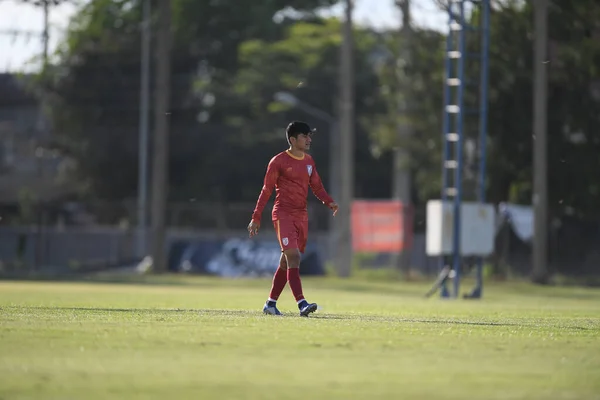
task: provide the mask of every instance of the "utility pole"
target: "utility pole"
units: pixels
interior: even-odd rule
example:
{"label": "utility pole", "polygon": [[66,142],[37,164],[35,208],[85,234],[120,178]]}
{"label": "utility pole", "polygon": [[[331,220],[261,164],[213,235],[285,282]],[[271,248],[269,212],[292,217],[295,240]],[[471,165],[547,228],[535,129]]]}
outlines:
{"label": "utility pole", "polygon": [[141,65],[140,100],[139,143],[138,190],[138,212],[137,217],[138,227],[137,246],[136,253],[138,257],[142,257],[146,256],[147,252],[146,240],[147,236],[148,201],[148,168],[149,108],[150,94],[149,90],[150,76],[150,61],[151,21],[151,0],[141,0],[143,4],[143,20],[141,26]]}
{"label": "utility pole", "polygon": [[547,262],[547,220],[548,216],[547,179],[547,69],[548,65],[547,52],[548,37],[547,28],[548,0],[534,0],[534,9],[534,89],[533,164],[533,197],[532,201],[534,209],[533,264],[533,281],[539,283],[546,283],[548,277]]}
{"label": "utility pole", "polygon": [[155,95],[155,122],[152,185],[152,225],[153,241],[152,256],[154,272],[162,272],[166,270],[167,259],[166,254],[166,202],[169,185],[168,180],[168,155],[169,151],[168,144],[169,130],[170,80],[171,13],[171,0],[158,0],[158,25],[156,59],[157,65]]}
{"label": "utility pole", "polygon": [[[330,136],[329,144],[330,148],[329,155],[329,192],[335,202],[340,202],[340,184],[341,180],[340,175],[340,126],[339,119],[333,117],[329,125],[329,132]],[[330,219],[328,244],[330,256],[337,260],[341,234],[339,213],[336,217]],[[336,266],[337,273],[341,276],[341,264]]]}
{"label": "utility pole", "polygon": [[42,37],[43,43],[43,64],[46,65],[47,63],[48,57],[49,35],[49,2],[44,0],[43,4],[43,8],[44,24]]}
{"label": "utility pole", "polygon": [[[404,146],[412,135],[409,103],[411,99],[410,77],[406,75],[406,69],[412,64],[412,57],[411,50],[413,33],[411,23],[410,0],[396,0],[396,5],[400,9],[402,16],[400,56],[396,64],[397,78],[399,83],[397,96],[398,102],[398,114],[401,119],[397,128],[397,138],[398,142],[394,150],[393,198],[402,203],[402,212],[401,225],[402,232],[406,231],[408,227],[407,220],[411,221],[408,214],[411,201],[411,180],[409,162],[409,155]],[[396,256],[395,264],[408,276],[410,265],[410,252],[406,249],[402,249]]]}
{"label": "utility pole", "polygon": [[35,36],[41,38],[42,44],[42,68],[48,63],[49,43],[49,17],[51,6],[57,6],[67,1],[68,0],[20,0],[25,4],[30,4],[36,7],[41,7],[43,14],[43,23],[42,32],[37,32],[25,30],[4,30],[0,31],[0,34],[10,35],[15,37],[22,34],[28,37]]}
{"label": "utility pole", "polygon": [[353,0],[345,0],[345,20],[343,24],[343,40],[341,48],[340,67],[340,129],[339,133],[340,143],[340,162],[339,209],[338,216],[339,220],[335,225],[339,230],[338,238],[337,254],[334,255],[338,274],[342,277],[350,276],[353,257],[351,227],[351,208],[354,191],[354,84],[352,15],[353,11]]}
{"label": "utility pole", "polygon": [[[50,8],[53,6],[57,6],[72,0],[19,0],[25,4],[30,4],[36,7],[42,7],[43,13],[43,29],[41,34],[37,34],[42,38],[42,48],[43,66],[47,63],[48,58],[49,46],[49,18]],[[22,31],[25,33],[26,31]]]}

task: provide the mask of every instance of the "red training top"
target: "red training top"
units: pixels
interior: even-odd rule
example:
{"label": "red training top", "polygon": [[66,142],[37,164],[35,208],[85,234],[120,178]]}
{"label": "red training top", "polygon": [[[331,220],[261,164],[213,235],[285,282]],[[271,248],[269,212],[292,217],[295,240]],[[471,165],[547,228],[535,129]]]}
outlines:
{"label": "red training top", "polygon": [[263,210],[271,195],[274,187],[276,190],[276,196],[272,214],[272,220],[289,219],[303,221],[308,219],[307,208],[307,198],[309,186],[317,198],[327,206],[334,201],[325,190],[312,157],[305,153],[303,157],[296,157],[287,150],[278,154],[271,159],[268,165],[264,180],[264,184],[261,191],[252,217],[254,221],[260,222]]}

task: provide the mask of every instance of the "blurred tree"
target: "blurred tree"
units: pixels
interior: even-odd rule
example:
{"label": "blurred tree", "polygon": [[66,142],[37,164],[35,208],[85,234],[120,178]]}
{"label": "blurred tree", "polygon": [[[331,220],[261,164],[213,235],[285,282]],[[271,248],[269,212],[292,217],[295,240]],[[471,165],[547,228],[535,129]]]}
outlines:
{"label": "blurred tree", "polygon": [[[548,82],[548,129],[549,207],[552,214],[573,213],[590,216],[599,214],[597,205],[600,200],[600,186],[592,171],[600,170],[600,94],[595,88],[600,79],[600,40],[592,35],[600,29],[600,3],[593,0],[573,2],[566,0],[552,0],[549,12],[549,36],[550,40]],[[494,202],[506,200],[530,204],[531,198],[532,136],[533,29],[533,13],[531,3],[507,2],[498,4],[492,15],[490,58],[489,171],[489,199]]]}
{"label": "blurred tree", "polygon": [[[336,18],[323,21],[301,22],[289,26],[283,38],[277,41],[249,40],[240,45],[240,67],[232,88],[243,110],[240,114],[231,114],[231,124],[243,130],[242,138],[234,138],[230,148],[238,148],[238,163],[231,166],[230,177],[245,176],[241,186],[227,185],[232,190],[239,190],[237,194],[231,193],[231,197],[255,198],[258,193],[266,165],[270,157],[287,146],[284,134],[285,125],[292,119],[303,119],[318,127],[319,133],[315,137],[312,153],[327,186],[331,188],[329,176],[329,160],[331,124],[299,108],[277,102],[274,98],[276,93],[282,91],[288,92],[304,103],[321,110],[332,116],[337,115],[337,98],[339,82],[339,54],[341,42],[341,24]],[[388,197],[390,190],[390,159],[388,155],[377,158],[371,153],[369,133],[370,126],[362,120],[381,106],[378,96],[379,83],[373,68],[380,49],[379,37],[372,31],[356,28],[355,37],[356,103],[355,107],[357,124],[356,137],[356,196],[361,197]],[[247,167],[258,162],[258,169]]]}
{"label": "blurred tree", "polygon": [[[405,65],[405,74],[398,74],[398,60],[402,37],[399,32],[390,32],[386,34],[385,41],[389,52],[377,69],[380,82],[379,91],[380,101],[384,103],[379,112],[371,116],[371,135],[375,146],[383,151],[387,151],[399,145],[407,148],[410,155],[410,167],[413,177],[413,199],[416,204],[421,204],[429,198],[439,197],[441,178],[441,162],[442,150],[441,141],[443,81],[443,69],[445,42],[442,34],[436,31],[414,29],[412,46],[413,62],[409,65]],[[397,132],[401,116],[398,112],[400,96],[410,97],[409,101],[408,122],[412,127],[413,134],[409,140],[400,141]],[[409,94],[399,88],[410,87]],[[402,79],[409,79],[403,83]]]}
{"label": "blurred tree", "polygon": [[[127,0],[98,0],[85,4],[71,22],[66,38],[55,58],[40,75],[34,90],[46,92],[49,100],[49,113],[54,129],[55,147],[76,161],[72,172],[85,194],[106,199],[118,199],[135,196],[137,188],[137,149],[139,94],[141,1]],[[171,179],[174,198],[189,194],[184,187],[189,180],[200,175],[205,155],[215,155],[208,143],[219,145],[223,131],[212,129],[225,121],[224,109],[229,115],[228,86],[237,69],[238,45],[248,39],[275,39],[280,36],[291,15],[294,19],[313,18],[316,7],[332,5],[337,0],[270,0],[243,7],[235,0],[224,0],[207,2],[194,0],[173,0],[174,48],[172,58],[172,119]],[[200,113],[201,104],[208,104],[216,99],[219,106],[211,116],[212,127],[205,130],[196,122],[204,116]],[[199,77],[210,82],[214,91],[208,95],[192,83]],[[236,113],[235,102],[231,102],[231,112]],[[281,16],[282,23],[276,23],[274,19]]]}
{"label": "blurred tree", "polygon": [[[267,159],[284,146],[283,128],[289,119],[307,119],[324,134],[315,138],[314,154],[325,178],[327,174],[328,126],[298,109],[286,108],[272,100],[275,91],[288,90],[301,100],[335,115],[338,74],[339,24],[336,20],[323,21],[315,16],[315,8],[335,4],[335,0],[270,0],[243,9],[236,0],[202,2],[195,0],[174,0],[174,30],[170,199],[197,199],[255,200]],[[40,76],[36,90],[47,90],[57,147],[76,162],[73,171],[86,194],[110,200],[135,196],[137,188],[137,153],[141,8],[138,1],[98,0],[85,5],[72,22],[66,39],[54,60]],[[593,171],[600,170],[600,3],[594,0],[554,0],[550,9],[549,132],[550,204],[554,212],[599,213],[600,187]],[[518,1],[495,2],[491,20],[488,165],[488,199],[493,202],[509,200],[528,204],[531,197],[533,20],[530,3]],[[390,191],[391,171],[389,148],[396,143],[397,110],[398,84],[394,61],[400,38],[394,31],[380,34],[357,28],[356,70],[357,109],[357,197],[387,197]],[[415,132],[409,144],[417,203],[439,196],[440,185],[444,39],[440,33],[417,29],[414,36],[414,62],[407,70],[414,100],[411,119]],[[280,12],[289,5],[303,8],[301,12]],[[466,92],[468,101],[476,101],[475,87]]]}
{"label": "blurred tree", "polygon": [[[600,200],[600,185],[592,172],[600,169],[600,27],[600,3],[593,0],[576,1],[553,0],[549,16],[550,54],[548,114],[549,144],[550,207],[553,214],[572,213],[583,215],[598,215],[597,205]],[[526,204],[531,202],[532,119],[533,51],[533,16],[530,2],[499,1],[494,3],[491,19],[490,53],[487,191],[489,202],[511,201]],[[412,83],[413,103],[411,122],[417,132],[409,143],[404,143],[411,152],[418,203],[440,196],[441,159],[444,38],[437,33],[416,30],[414,65],[408,66],[407,75]],[[386,110],[373,118],[373,136],[380,147],[389,148],[396,144],[397,100],[399,83],[395,64],[390,62],[378,70],[381,97]],[[479,87],[470,85],[465,92],[465,101],[470,106],[477,106]],[[395,49],[399,48],[399,34],[389,33],[388,46],[395,60]],[[465,122],[465,135],[477,138],[478,126],[467,118]],[[479,80],[479,65],[467,62],[467,76],[473,80]],[[467,44],[469,51],[479,51],[477,37],[471,36]],[[477,24],[478,15],[473,14],[471,24]],[[469,191],[466,198],[474,196]]]}

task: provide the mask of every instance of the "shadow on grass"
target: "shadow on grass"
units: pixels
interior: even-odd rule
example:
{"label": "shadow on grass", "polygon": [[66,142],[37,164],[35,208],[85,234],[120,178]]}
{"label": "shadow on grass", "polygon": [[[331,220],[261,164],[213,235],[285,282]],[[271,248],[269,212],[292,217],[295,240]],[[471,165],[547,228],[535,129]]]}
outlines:
{"label": "shadow on grass", "polygon": [[511,286],[510,284],[502,288],[507,295],[515,295],[532,298],[550,297],[555,299],[558,298],[568,300],[600,300],[600,291],[597,287],[589,286],[560,286],[556,285],[540,286],[533,285],[527,286],[522,285],[518,286]]}
{"label": "shadow on grass", "polygon": [[[381,322],[410,323],[449,325],[464,325],[479,326],[502,327],[539,327],[546,326],[546,324],[523,323],[509,322],[479,321],[473,321],[446,319],[432,319],[416,318],[388,317],[372,315],[353,315],[331,314],[320,314],[313,317],[318,319],[351,320]],[[561,326],[561,328],[579,330],[594,330],[594,328],[583,327],[579,326]]]}
{"label": "shadow on grass", "polygon": [[[23,281],[41,283],[75,283],[101,285],[105,284],[122,285],[177,287],[204,288],[251,287],[268,287],[273,276],[263,277],[228,278],[216,276],[200,275],[189,275],[172,273],[158,274],[122,274],[84,274],[70,273],[72,274],[52,275],[37,274],[33,275],[0,275],[0,281]],[[303,277],[316,288],[348,292],[386,294],[396,295],[400,294],[420,298],[425,286],[420,287],[417,282],[400,282],[396,285],[379,281],[371,281],[358,278],[352,278],[341,280],[324,276],[307,275]]]}
{"label": "shadow on grass", "polygon": [[[300,317],[297,313],[284,312],[282,316],[276,316],[264,315],[261,311],[248,310],[204,309],[171,309],[149,308],[106,308],[84,307],[64,307],[30,306],[24,307],[10,306],[4,308],[13,308],[55,311],[63,310],[68,311],[82,312],[109,313],[109,312],[138,314],[142,313],[149,314],[182,314],[191,313],[203,316],[226,317],[256,317],[273,318],[277,319],[282,318],[289,318],[312,319],[324,321],[331,320],[339,320],[365,322],[434,324],[441,325],[463,325],[497,327],[519,327],[538,328],[550,325],[541,323],[525,323],[509,322],[487,321],[473,321],[454,319],[435,319],[394,317],[375,315],[339,314],[326,314],[322,313],[314,314],[307,318]],[[554,328],[577,330],[584,331],[597,330],[597,328],[589,327],[562,325]]]}
{"label": "shadow on grass", "polygon": [[[270,286],[271,277],[233,279],[214,276],[177,274],[178,273],[150,274],[124,274],[109,272],[99,274],[77,273],[72,272],[60,275],[39,273],[33,274],[14,273],[10,274],[0,273],[0,281],[25,281],[43,283],[76,283],[100,285],[104,284],[121,285],[134,285],[150,287],[213,288],[241,287],[248,288]],[[308,284],[317,289],[323,289],[357,293],[400,296],[418,299],[423,297],[431,282],[426,279],[407,281],[399,281],[384,282],[378,279],[373,280],[356,277],[343,279],[315,276],[306,276]],[[522,280],[497,282],[485,282],[483,289],[493,291],[496,298],[500,295],[513,295],[532,298],[559,298],[569,300],[600,301],[600,289],[583,286],[572,286],[552,285],[538,286]]]}
{"label": "shadow on grass", "polygon": [[128,313],[137,314],[141,313],[154,314],[177,313],[195,313],[207,315],[238,316],[250,316],[257,313],[256,311],[244,310],[232,310],[210,309],[177,309],[167,308],[163,309],[159,308],[110,308],[88,307],[61,307],[39,306],[27,306],[23,307],[17,306],[8,306],[7,308],[36,310],[57,311],[67,311],[101,313],[113,312],[118,313]]}

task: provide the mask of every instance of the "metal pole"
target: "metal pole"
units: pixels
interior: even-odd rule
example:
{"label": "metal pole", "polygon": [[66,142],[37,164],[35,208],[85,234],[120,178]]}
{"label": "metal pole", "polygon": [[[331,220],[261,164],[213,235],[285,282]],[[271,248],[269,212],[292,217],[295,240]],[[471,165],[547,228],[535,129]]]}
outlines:
{"label": "metal pole", "polygon": [[[442,131],[443,151],[443,158],[441,166],[442,180],[441,198],[444,204],[448,201],[449,194],[448,189],[452,183],[445,162],[451,158],[451,146],[447,136],[450,132],[451,126],[450,113],[448,108],[452,103],[452,95],[450,87],[448,83],[449,79],[453,78],[455,73],[453,62],[449,55],[453,49],[454,39],[453,31],[450,29],[446,37],[446,48],[443,93],[444,100],[443,127]],[[440,255],[438,260],[440,273],[446,268],[446,263],[447,259],[445,255]],[[453,21],[451,5],[450,3],[447,10],[448,14],[448,25],[450,26]],[[446,297],[447,292],[445,280],[440,285],[442,297]],[[449,266],[451,261],[447,261]]]}
{"label": "metal pole", "polygon": [[43,4],[43,31],[42,35],[43,47],[43,61],[44,67],[47,63],[48,59],[49,37],[49,10],[50,6],[49,4],[49,0],[45,0]]}
{"label": "metal pole", "polygon": [[330,172],[330,186],[329,190],[332,197],[337,201],[340,193],[339,188],[340,180],[339,147],[340,143],[339,136],[340,138],[339,123],[335,120],[330,122],[329,128],[330,130],[330,162],[329,166]]}
{"label": "metal pole", "polygon": [[459,47],[460,57],[458,60],[458,78],[461,83],[458,87],[457,96],[458,111],[457,116],[457,131],[458,137],[457,144],[457,167],[454,172],[455,177],[456,195],[454,198],[453,240],[453,268],[455,273],[454,282],[454,291],[453,296],[457,299],[459,293],[461,274],[462,251],[461,246],[461,215],[462,197],[463,139],[464,93],[464,68],[466,35],[465,34],[465,17],[464,2],[459,2],[460,12],[460,21],[461,29],[459,33]]}
{"label": "metal pole", "polygon": [[139,138],[138,196],[138,212],[137,216],[138,224],[138,236],[136,253],[138,257],[143,257],[147,254],[146,239],[146,232],[148,209],[148,151],[149,129],[149,107],[150,95],[149,91],[150,75],[150,50],[151,28],[151,0],[142,0],[143,6],[143,16],[141,42],[141,80],[140,93]]}
{"label": "metal pole", "polygon": [[[486,203],[486,171],[487,137],[488,100],[489,52],[489,42],[490,26],[489,22],[490,6],[490,0],[483,0],[481,3],[482,10],[481,27],[482,37],[481,60],[480,93],[479,149],[480,153],[479,170],[479,203]],[[481,297],[483,288],[483,258],[478,256],[476,268],[476,287],[472,294],[476,298]]]}
{"label": "metal pole", "polygon": [[482,40],[481,57],[480,86],[480,98],[479,143],[480,153],[479,176],[479,201],[483,204],[486,200],[486,189],[485,185],[486,169],[487,124],[488,110],[488,96],[489,56],[489,39],[490,29],[489,24],[490,4],[490,0],[483,0],[481,3],[481,11],[482,15],[481,20],[481,35]]}
{"label": "metal pole", "polygon": [[169,125],[170,77],[170,39],[171,7],[170,0],[158,0],[158,9],[157,62],[156,84],[155,93],[155,122],[152,195],[152,211],[153,245],[152,251],[153,267],[155,272],[161,272],[166,270],[166,203],[168,188],[168,165],[167,160],[169,151],[168,147]]}
{"label": "metal pole", "polygon": [[532,201],[534,209],[533,264],[533,282],[545,283],[547,279],[547,209],[548,205],[547,194],[547,22],[548,0],[535,0],[534,5],[534,30],[535,34],[534,45],[534,99],[533,172],[533,197]]}
{"label": "metal pole", "polygon": [[[340,201],[339,198],[340,193],[339,189],[340,183],[340,158],[339,149],[340,143],[339,136],[340,138],[339,122],[332,118],[329,125],[330,135],[329,168],[329,180],[330,184],[329,191],[335,201]],[[329,238],[328,242],[329,248],[329,254],[330,258],[337,259],[337,248],[339,241],[339,218],[336,217],[329,220]]]}
{"label": "metal pole", "polygon": [[343,27],[343,40],[341,48],[340,79],[340,92],[341,96],[340,109],[340,184],[339,203],[340,209],[338,215],[339,220],[334,224],[339,230],[337,252],[335,256],[336,265],[338,273],[341,277],[348,277],[351,273],[351,266],[353,258],[352,249],[351,222],[351,207],[353,198],[354,160],[354,125],[353,121],[354,107],[354,81],[353,58],[352,12],[353,8],[352,0],[346,0],[345,19]]}
{"label": "metal pole", "polygon": [[[400,58],[397,63],[397,74],[399,83],[398,100],[398,111],[399,115],[403,116],[403,122],[399,123],[397,129],[398,143],[395,149],[394,156],[393,198],[402,202],[402,226],[400,227],[404,232],[407,227],[406,220],[408,217],[408,206],[411,202],[411,178],[408,163],[409,155],[404,146],[404,142],[412,135],[411,124],[409,120],[409,105],[411,93],[410,86],[410,78],[406,74],[406,67],[411,64],[412,27],[411,25],[410,0],[397,0],[396,5],[400,8],[402,15],[402,25],[401,32],[402,40],[401,45]],[[410,265],[410,255],[407,249],[401,249],[396,256],[396,264],[399,269],[403,270],[406,277],[408,277]]]}
{"label": "metal pole", "polygon": [[[43,56],[41,70],[44,70],[48,64],[49,40],[49,21],[50,5],[48,0],[43,1],[43,30],[42,34]],[[38,109],[38,128],[43,137],[48,137],[48,125],[46,117],[44,113],[44,108],[48,101],[47,98],[47,93],[45,89],[42,89],[40,99],[40,103]],[[39,174],[43,172],[41,166],[41,159],[36,158],[37,169]]]}

